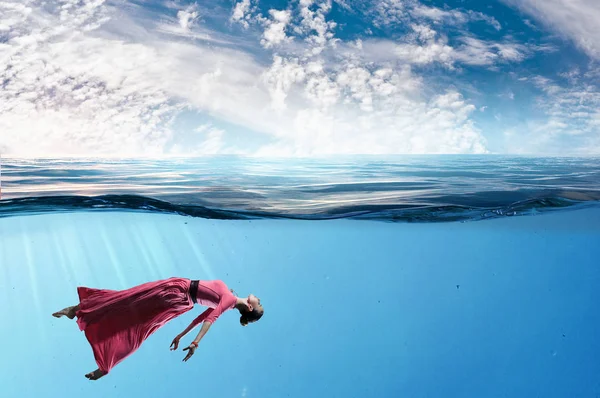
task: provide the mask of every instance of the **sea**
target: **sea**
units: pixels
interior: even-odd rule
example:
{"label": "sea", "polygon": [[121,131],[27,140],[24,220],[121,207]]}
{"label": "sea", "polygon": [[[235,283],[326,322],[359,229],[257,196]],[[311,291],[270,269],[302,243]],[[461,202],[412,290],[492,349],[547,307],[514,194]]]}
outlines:
{"label": "sea", "polygon": [[[0,238],[0,339],[3,343],[0,364],[0,397],[162,397],[183,396],[256,398],[357,397],[523,397],[600,398],[600,157],[573,158],[484,155],[340,156],[289,159],[225,156],[156,159],[72,158],[1,159]],[[168,349],[172,340],[204,309],[198,308],[175,319],[152,334],[141,347],[100,380],[90,381],[83,375],[97,368],[91,347],[73,320],[52,318],[51,313],[78,302],[77,286],[117,290],[171,277],[222,280],[242,298],[255,293],[266,310],[261,321],[241,328],[237,311],[227,311],[213,325],[192,358],[184,363],[185,351]],[[181,340],[184,347],[196,336],[197,328]]]}

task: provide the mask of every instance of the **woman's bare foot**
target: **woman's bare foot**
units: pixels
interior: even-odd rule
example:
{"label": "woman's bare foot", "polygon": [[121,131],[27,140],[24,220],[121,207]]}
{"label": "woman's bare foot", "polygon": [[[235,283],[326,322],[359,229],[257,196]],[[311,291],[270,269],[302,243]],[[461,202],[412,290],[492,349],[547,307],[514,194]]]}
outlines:
{"label": "woman's bare foot", "polygon": [[97,380],[105,375],[100,369],[96,369],[96,370],[85,375],[85,377],[89,379],[90,380]]}
{"label": "woman's bare foot", "polygon": [[69,319],[73,319],[75,317],[76,311],[78,306],[70,306],[72,307],[67,307],[60,311],[53,313],[52,316],[59,318],[63,316],[67,316]]}

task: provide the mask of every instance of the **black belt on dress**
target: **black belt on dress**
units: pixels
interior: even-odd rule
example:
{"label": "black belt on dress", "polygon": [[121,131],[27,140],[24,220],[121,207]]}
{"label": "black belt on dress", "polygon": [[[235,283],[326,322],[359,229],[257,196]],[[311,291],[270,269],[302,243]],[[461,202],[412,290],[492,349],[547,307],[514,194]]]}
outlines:
{"label": "black belt on dress", "polygon": [[194,303],[196,303],[197,294],[199,281],[197,280],[192,280],[191,282],[190,289],[189,293],[191,298]]}

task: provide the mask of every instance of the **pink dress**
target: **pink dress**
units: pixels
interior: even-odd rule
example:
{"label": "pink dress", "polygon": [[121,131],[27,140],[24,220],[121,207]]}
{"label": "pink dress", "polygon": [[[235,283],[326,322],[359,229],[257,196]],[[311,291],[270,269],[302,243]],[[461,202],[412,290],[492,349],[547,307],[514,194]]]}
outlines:
{"label": "pink dress", "polygon": [[210,307],[206,310],[193,321],[194,326],[204,321],[214,323],[221,314],[226,311],[235,307],[237,299],[231,292],[225,283],[219,280],[215,280],[211,281],[199,281],[197,294],[196,297],[196,303]]}
{"label": "pink dress", "polygon": [[[193,308],[194,302],[190,295],[190,279],[173,277],[168,279],[146,283],[121,291],[78,287],[77,291],[80,299],[80,309],[76,313],[78,326],[85,334],[93,350],[94,356],[100,370],[106,374],[115,366],[138,349],[145,339],[169,321]],[[236,298],[222,281],[199,281],[196,303],[210,307],[193,321],[195,326],[203,321],[214,323],[222,313],[235,306]]]}

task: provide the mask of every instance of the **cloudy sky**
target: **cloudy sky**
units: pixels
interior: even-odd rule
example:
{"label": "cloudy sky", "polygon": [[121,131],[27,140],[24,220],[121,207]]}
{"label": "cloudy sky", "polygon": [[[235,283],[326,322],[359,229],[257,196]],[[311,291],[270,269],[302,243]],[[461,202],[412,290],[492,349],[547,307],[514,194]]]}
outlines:
{"label": "cloudy sky", "polygon": [[468,153],[558,154],[585,155],[600,153],[600,23],[600,3],[596,0],[381,0],[284,1],[242,0],[214,1],[0,0],[0,150],[7,156],[181,156],[209,154],[240,154],[264,156],[302,156],[344,154]]}

